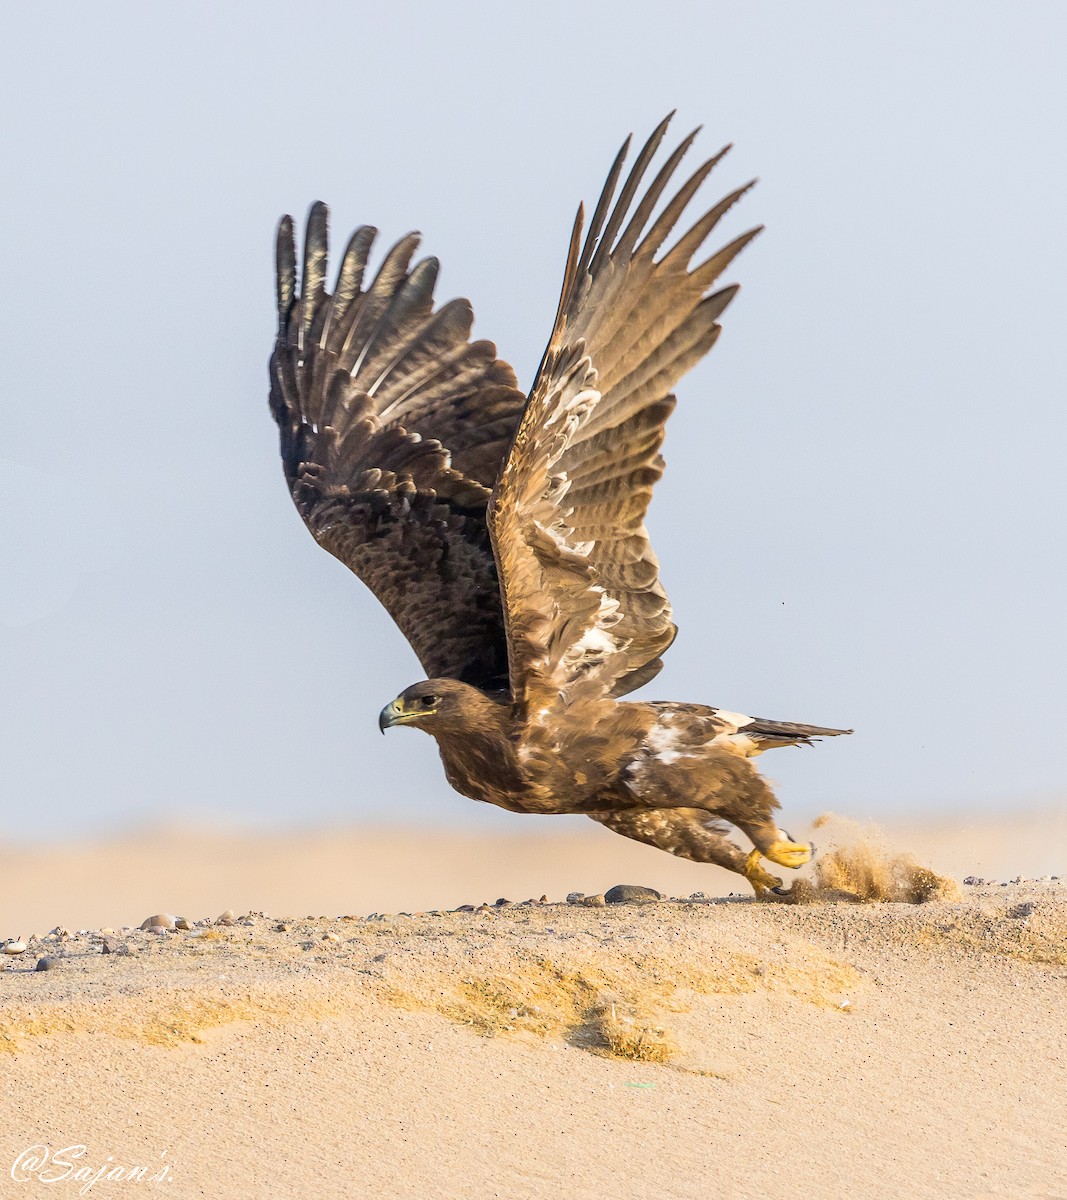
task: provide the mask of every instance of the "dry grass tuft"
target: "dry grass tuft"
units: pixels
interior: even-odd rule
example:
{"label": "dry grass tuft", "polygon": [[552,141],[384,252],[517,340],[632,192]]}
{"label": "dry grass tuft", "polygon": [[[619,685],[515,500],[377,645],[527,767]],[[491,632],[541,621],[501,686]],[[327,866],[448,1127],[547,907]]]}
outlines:
{"label": "dry grass tuft", "polygon": [[673,1037],[664,1026],[655,1023],[655,1018],[641,1017],[637,1012],[621,1013],[616,1002],[608,1002],[597,1009],[589,1025],[591,1049],[600,1050],[610,1056],[639,1062],[667,1063],[677,1052],[677,1046]]}

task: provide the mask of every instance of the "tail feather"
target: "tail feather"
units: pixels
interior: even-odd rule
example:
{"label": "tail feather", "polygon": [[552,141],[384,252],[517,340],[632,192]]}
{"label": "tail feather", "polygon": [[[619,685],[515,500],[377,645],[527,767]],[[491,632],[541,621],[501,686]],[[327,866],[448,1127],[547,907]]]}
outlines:
{"label": "tail feather", "polygon": [[811,745],[816,740],[823,738],[851,734],[853,730],[777,721],[754,717],[749,725],[744,726],[740,732],[756,739],[763,748],[786,745]]}

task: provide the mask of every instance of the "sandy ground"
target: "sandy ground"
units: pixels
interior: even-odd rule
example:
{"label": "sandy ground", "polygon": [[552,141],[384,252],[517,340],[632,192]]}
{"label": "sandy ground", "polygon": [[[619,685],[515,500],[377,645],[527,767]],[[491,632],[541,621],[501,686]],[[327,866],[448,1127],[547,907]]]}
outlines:
{"label": "sandy ground", "polygon": [[[301,844],[294,875],[319,844],[328,872],[354,852],[380,854],[372,920],[365,878],[350,877],[343,905],[327,880],[298,894],[275,844],[274,881],[260,876],[270,838],[235,861],[239,839],[227,839],[226,871],[194,856],[125,877],[85,869],[81,893],[51,879],[72,933],[43,935],[45,907],[33,910],[42,940],[0,962],[0,1197],[163,1194],[172,1197],[463,1198],[827,1198],[1067,1198],[1067,870],[1063,879],[966,886],[930,903],[763,903],[737,898],[598,906],[514,904],[473,912],[423,911],[394,902],[409,896],[445,903],[601,889],[624,880],[685,894],[672,861],[658,854],[635,872],[590,859],[587,840],[553,862],[486,863],[460,839],[443,845],[382,832]],[[166,908],[183,910],[192,927],[163,934],[123,928]],[[261,895],[313,895],[318,903],[270,904],[272,916],[244,914],[241,905],[258,880]],[[7,899],[34,877],[33,855],[23,850],[1,864]],[[1026,860],[971,859],[1024,875],[1046,864],[1047,841]],[[78,866],[72,851],[52,850],[35,864],[38,871]],[[431,874],[430,865],[454,851],[467,879]],[[217,922],[218,885],[237,914],[233,924]],[[113,848],[112,870],[131,862],[128,845]],[[958,830],[939,863],[961,852]],[[107,1178],[142,1167],[145,1179]],[[389,880],[399,861],[413,876]],[[114,933],[94,928],[103,913]]]}

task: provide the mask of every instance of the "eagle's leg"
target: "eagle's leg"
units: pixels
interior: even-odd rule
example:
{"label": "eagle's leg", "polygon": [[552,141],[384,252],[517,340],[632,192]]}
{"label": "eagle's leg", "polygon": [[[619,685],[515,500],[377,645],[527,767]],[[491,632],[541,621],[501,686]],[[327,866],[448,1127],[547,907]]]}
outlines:
{"label": "eagle's leg", "polygon": [[741,830],[752,842],[755,850],[747,856],[743,872],[759,896],[769,888],[781,887],[781,880],[763,871],[758,861],[761,856],[780,866],[796,869],[810,861],[814,853],[814,846],[796,842],[778,827],[771,814],[780,806],[769,786],[747,759],[726,760],[707,754],[701,762],[707,768],[714,768],[715,774],[721,781],[717,794],[713,798],[715,813]]}
{"label": "eagle's leg", "polygon": [[[737,824],[753,843],[756,848],[748,855],[746,873],[759,895],[761,890],[753,873],[765,874],[759,866],[759,860],[761,856],[778,865],[792,869],[797,869],[812,860],[815,849],[813,844],[796,842],[770,819],[757,822],[739,820]],[[782,880],[776,880],[775,885],[780,886]]]}
{"label": "eagle's leg", "polygon": [[747,854],[725,835],[725,827],[704,809],[669,808],[663,809],[596,812],[587,815],[623,836],[652,845],[678,856],[699,862],[715,864],[745,877],[751,884],[757,896],[781,886],[782,881],[764,870],[760,864],[761,853],[758,849]]}
{"label": "eagle's leg", "polygon": [[782,886],[782,879],[769,874],[761,865],[761,852],[757,849],[753,849],[746,857],[743,873],[752,886],[757,897],[765,895],[768,890],[779,890]]}

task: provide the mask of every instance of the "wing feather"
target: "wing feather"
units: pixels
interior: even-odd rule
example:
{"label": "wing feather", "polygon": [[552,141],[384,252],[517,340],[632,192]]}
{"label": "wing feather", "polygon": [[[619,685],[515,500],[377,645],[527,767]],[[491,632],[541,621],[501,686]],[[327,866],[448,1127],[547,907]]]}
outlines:
{"label": "wing feather", "polygon": [[628,692],[653,677],[676,631],[644,523],[652,491],[664,468],[660,450],[677,380],[712,348],[720,332],[718,320],[738,290],[735,285],[711,292],[718,277],[759,230],[751,230],[695,266],[691,262],[721,219],[752,184],[736,189],[698,218],[660,258],[656,257],[725,149],[702,164],[653,217],[697,131],[682,140],[641,195],[642,184],[666,132],[669,116],[644,144],[615,199],[630,139],[613,163],[583,244],[581,208],[573,231],[556,322],[514,441],[493,495],[489,516],[503,588],[512,690],[517,698],[536,705]]}
{"label": "wing feather", "polygon": [[278,424],[284,470],[297,508],[316,540],[364,580],[397,622],[430,677],[453,677],[490,689],[507,686],[506,653],[499,585],[486,519],[486,504],[525,402],[509,365],[499,360],[491,341],[469,342],[473,313],[468,300],[453,300],[435,310],[433,295],[439,268],[433,257],[411,265],[420,238],[410,233],[390,249],[367,288],[363,287],[376,230],[364,225],[353,233],[342,260],[333,296],[327,292],[328,212],[319,202],[310,209],[304,243],[299,292],[293,220],[280,221],[277,243],[278,336],[271,362],[271,410]]}

